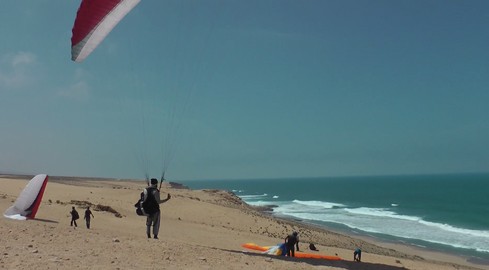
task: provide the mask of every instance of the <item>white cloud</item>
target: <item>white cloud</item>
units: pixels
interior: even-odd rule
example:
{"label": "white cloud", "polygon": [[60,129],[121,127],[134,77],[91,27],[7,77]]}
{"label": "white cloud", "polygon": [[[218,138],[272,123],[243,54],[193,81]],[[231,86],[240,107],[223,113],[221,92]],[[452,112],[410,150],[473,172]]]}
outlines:
{"label": "white cloud", "polygon": [[58,91],[58,95],[65,98],[77,101],[84,101],[88,100],[90,96],[91,88],[88,82],[90,75],[85,69],[81,68],[74,69],[73,78],[69,85]]}
{"label": "white cloud", "polygon": [[16,89],[31,85],[35,82],[35,78],[37,78],[35,70],[38,65],[36,55],[32,53],[28,52],[18,52],[14,54],[7,54],[2,57],[0,61],[0,90]]}
{"label": "white cloud", "polygon": [[86,100],[89,98],[90,94],[90,88],[87,82],[83,81],[78,81],[64,89],[58,92],[59,95],[63,97],[75,100],[82,101]]}
{"label": "white cloud", "polygon": [[74,76],[75,80],[82,80],[87,76],[87,72],[83,69],[81,68],[77,68],[75,71],[75,72]]}
{"label": "white cloud", "polygon": [[23,66],[25,66],[33,64],[36,62],[36,57],[33,53],[25,52],[18,52],[12,59],[12,66],[15,68],[20,68]]}

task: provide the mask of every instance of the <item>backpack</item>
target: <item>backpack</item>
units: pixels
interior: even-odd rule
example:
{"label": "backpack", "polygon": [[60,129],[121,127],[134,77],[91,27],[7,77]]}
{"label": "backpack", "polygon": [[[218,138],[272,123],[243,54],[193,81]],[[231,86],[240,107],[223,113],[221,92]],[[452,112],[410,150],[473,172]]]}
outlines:
{"label": "backpack", "polygon": [[79,215],[77,211],[73,211],[73,218],[74,220],[78,220],[79,219]]}
{"label": "backpack", "polygon": [[146,187],[147,195],[146,201],[144,201],[144,192],[140,193],[140,198],[136,204],[135,203],[136,211],[137,215],[143,216],[147,216],[151,215],[155,213],[159,210],[159,205],[154,195],[154,192],[157,192],[157,189],[153,187],[148,187],[147,189]]}
{"label": "backpack", "polygon": [[140,199],[136,202],[134,206],[136,207],[136,214],[139,216],[147,216],[147,215],[144,211],[142,205],[144,197],[144,192],[141,192],[140,197]]}

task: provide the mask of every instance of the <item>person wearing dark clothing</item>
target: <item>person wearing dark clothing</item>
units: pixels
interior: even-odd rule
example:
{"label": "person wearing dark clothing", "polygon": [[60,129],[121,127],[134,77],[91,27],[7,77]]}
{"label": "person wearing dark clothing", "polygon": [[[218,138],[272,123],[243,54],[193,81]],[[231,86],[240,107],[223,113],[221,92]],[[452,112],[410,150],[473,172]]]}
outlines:
{"label": "person wearing dark clothing", "polygon": [[72,211],[70,212],[71,216],[71,221],[70,226],[72,226],[74,225],[76,228],[77,226],[76,220],[79,219],[79,215],[74,206],[72,208]]}
{"label": "person wearing dark clothing", "polygon": [[152,177],[150,186],[144,189],[143,194],[144,192],[143,199],[143,206],[145,211],[148,216],[147,217],[146,226],[146,230],[148,238],[151,238],[151,226],[153,226],[153,238],[158,240],[158,235],[160,224],[160,209],[159,204],[163,203],[167,201],[172,197],[168,194],[167,198],[163,200],[160,199],[160,192],[157,188],[158,180]]}
{"label": "person wearing dark clothing", "polygon": [[292,257],[296,256],[295,255],[295,246],[298,252],[299,250],[299,240],[298,233],[294,231],[291,235],[289,235],[285,238],[285,242],[287,249],[287,256]]}
{"label": "person wearing dark clothing", "polygon": [[319,251],[315,246],[313,243],[310,243],[309,247],[311,251],[312,250],[315,251]]}
{"label": "person wearing dark clothing", "polygon": [[91,211],[89,206],[87,206],[87,208],[85,212],[84,219],[85,219],[87,228],[90,229],[90,225],[91,217],[93,217],[94,219],[94,217]]}
{"label": "person wearing dark clothing", "polygon": [[362,249],[358,248],[354,251],[354,261],[360,262],[361,260],[361,250]]}

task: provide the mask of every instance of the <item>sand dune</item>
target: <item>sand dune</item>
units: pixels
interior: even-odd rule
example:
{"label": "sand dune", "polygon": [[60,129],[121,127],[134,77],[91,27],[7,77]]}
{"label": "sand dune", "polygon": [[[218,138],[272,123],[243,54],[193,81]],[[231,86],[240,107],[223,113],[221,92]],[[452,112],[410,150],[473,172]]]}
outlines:
{"label": "sand dune", "polygon": [[[367,270],[428,269],[484,269],[485,266],[471,264],[460,257],[419,250],[405,246],[373,242],[367,239],[354,238],[285,220],[276,219],[247,205],[232,194],[223,191],[207,190],[195,191],[172,187],[166,183],[162,189],[163,196],[170,192],[173,198],[162,206],[162,219],[159,240],[147,239],[145,231],[145,218],[136,215],[133,206],[146,183],[135,181],[116,181],[81,179],[63,177],[49,180],[36,220],[18,221],[0,218],[1,243],[0,248],[0,268],[5,269],[188,269],[363,269]],[[252,242],[261,245],[273,245],[283,242],[283,238],[294,229],[300,233],[302,250],[306,251],[310,241],[314,242],[320,253],[341,256],[343,261],[332,261],[271,256],[243,249],[241,243]],[[26,176],[15,179],[8,177],[0,178],[0,211],[5,211],[15,200],[30,178]],[[94,217],[90,229],[86,228],[82,219],[78,220],[78,228],[70,226],[70,210],[74,205],[81,215],[87,205],[91,206]],[[363,247],[362,263],[352,262],[353,250],[357,245]]]}

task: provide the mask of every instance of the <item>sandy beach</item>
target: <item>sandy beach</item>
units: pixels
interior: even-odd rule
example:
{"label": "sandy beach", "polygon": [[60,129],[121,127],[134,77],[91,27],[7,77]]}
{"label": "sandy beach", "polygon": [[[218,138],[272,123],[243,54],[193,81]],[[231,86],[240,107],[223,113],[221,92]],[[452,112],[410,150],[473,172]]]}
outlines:
{"label": "sandy beach", "polygon": [[[147,239],[145,231],[145,217],[136,216],[134,205],[146,183],[139,181],[52,177],[49,181],[40,207],[35,220],[17,221],[0,217],[0,269],[7,269],[360,269],[377,270],[418,269],[489,269],[488,266],[472,264],[461,257],[435,252],[429,252],[408,246],[376,242],[370,239],[355,238],[291,221],[278,219],[247,205],[231,193],[215,190],[190,190],[164,183],[162,189],[162,199],[169,192],[172,196],[171,200],[161,205],[162,217],[159,239]],[[309,243],[313,242],[321,254],[340,256],[342,261],[291,258],[267,255],[242,248],[241,244],[251,242],[265,246],[275,245],[284,241],[284,237],[293,231],[298,231],[300,236],[300,249],[308,252]],[[3,213],[15,200],[31,177],[0,176],[0,209]],[[83,217],[85,207],[90,205],[94,216],[90,229],[86,228]],[[70,210],[74,205],[81,215],[76,228],[70,225]],[[356,246],[362,247],[362,262],[353,262],[353,251]]]}

